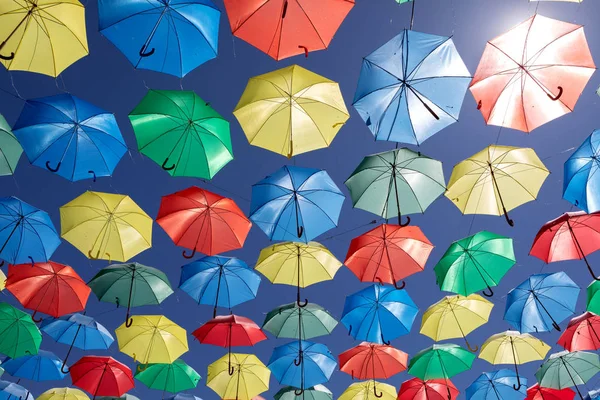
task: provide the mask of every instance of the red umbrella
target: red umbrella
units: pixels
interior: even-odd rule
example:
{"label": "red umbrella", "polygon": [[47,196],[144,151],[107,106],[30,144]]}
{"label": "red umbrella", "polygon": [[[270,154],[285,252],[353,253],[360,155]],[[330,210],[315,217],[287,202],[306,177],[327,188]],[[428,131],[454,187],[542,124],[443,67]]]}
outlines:
{"label": "red umbrella", "polygon": [[383,224],[352,240],[344,263],[362,282],[377,282],[394,284],[399,290],[405,286],[404,282],[398,288],[397,281],[423,270],[427,260],[434,247],[417,225],[402,227],[398,225],[388,224]]}
{"label": "red umbrella", "polygon": [[277,60],[300,54],[327,48],[337,30],[355,3],[355,0],[226,0],[224,1],[232,32],[237,37],[249,43]]}
{"label": "red umbrella", "polygon": [[584,260],[590,273],[596,280],[600,280],[593,271],[586,257],[600,248],[600,212],[590,214],[580,211],[578,212],[568,212],[555,219],[544,224],[535,237],[534,242],[530,251],[530,255],[534,256],[548,263],[558,261],[580,259]]}
{"label": "red umbrella", "polygon": [[358,345],[344,352],[339,355],[339,363],[341,371],[351,375],[353,379],[356,378],[361,380],[376,379],[388,379],[392,376],[407,369],[408,355],[404,352],[388,345],[363,342]]}
{"label": "red umbrella", "polygon": [[40,312],[56,318],[66,314],[82,311],[85,307],[91,290],[81,278],[71,267],[50,261],[31,264],[10,265],[8,269],[8,276],[6,282],[6,287],[26,309],[34,310],[32,317],[36,323],[42,320],[35,320],[35,313]]}
{"label": "red umbrella", "polygon": [[70,373],[73,385],[78,387],[96,396],[103,396],[120,397],[134,387],[134,382],[131,370],[125,365],[110,357],[92,356],[84,356],[70,367]]}
{"label": "red umbrella", "polygon": [[527,395],[526,400],[573,400],[575,396],[575,392],[569,388],[561,389],[561,390],[543,387],[540,387],[539,384],[535,384],[535,385],[527,389]]}
{"label": "red umbrella", "polygon": [[585,313],[572,319],[565,330],[560,337],[557,343],[569,351],[597,350],[600,349],[600,316],[590,312],[585,312]]}
{"label": "red umbrella", "polygon": [[252,224],[232,199],[226,198],[206,190],[193,186],[186,189],[163,197],[160,206],[156,221],[166,232],[177,245],[193,250],[192,255],[183,254],[185,258],[192,258],[197,251],[209,255],[213,255],[241,248],[245,241]]}
{"label": "red umbrella", "polygon": [[398,400],[455,400],[459,393],[458,389],[454,385],[450,380],[444,379],[435,379],[424,381],[418,378],[413,378],[402,383],[398,395]]}

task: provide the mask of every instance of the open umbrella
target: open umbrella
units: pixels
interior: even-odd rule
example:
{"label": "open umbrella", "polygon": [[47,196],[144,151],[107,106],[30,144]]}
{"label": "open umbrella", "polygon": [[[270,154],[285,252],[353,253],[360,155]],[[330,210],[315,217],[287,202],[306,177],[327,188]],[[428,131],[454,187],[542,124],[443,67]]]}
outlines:
{"label": "open umbrella", "polygon": [[[166,398],[166,400],[203,400],[198,397],[194,396],[190,394],[182,393],[180,393],[176,395],[171,397]],[[100,400],[102,399],[97,399]]]}
{"label": "open umbrella", "polygon": [[65,378],[66,374],[61,371],[63,363],[54,353],[48,351],[40,350],[37,354],[31,355],[27,354],[16,358],[10,358],[2,362],[2,368],[9,374],[20,379],[32,380],[37,382],[57,380],[61,380]]}
{"label": "open umbrella", "polygon": [[4,117],[0,113],[0,176],[13,175],[23,150],[20,144],[12,131],[10,126]]}
{"label": "open umbrella", "polygon": [[140,400],[139,398],[130,394],[124,394],[124,395],[116,397],[108,396],[100,396],[96,397],[96,400]]}
{"label": "open umbrella", "polygon": [[558,340],[557,343],[569,351],[596,350],[600,349],[600,316],[597,315],[588,311],[572,319],[569,323],[567,327]]}
{"label": "open umbrella", "polygon": [[552,354],[542,365],[535,374],[540,386],[558,389],[562,389],[571,387],[575,387],[579,397],[583,400],[583,397],[579,389],[578,385],[584,385],[600,371],[600,361],[598,355],[594,353],[580,351],[570,352],[565,351]]}
{"label": "open umbrella", "polygon": [[527,379],[523,378],[519,383],[519,389],[516,390],[518,380],[517,376],[512,370],[502,369],[492,372],[484,372],[466,389],[465,393],[468,400],[522,400],[526,398]]}
{"label": "open umbrella", "polygon": [[0,399],[5,400],[17,399],[22,400],[34,400],[34,398],[29,391],[25,388],[15,383],[0,380]]}
{"label": "open umbrella", "polygon": [[[413,378],[402,383],[398,393],[398,400],[455,400],[460,392],[458,390],[449,379],[438,379],[422,380],[418,378]],[[448,395],[448,390],[450,393],[450,398]]]}
{"label": "open umbrella", "polygon": [[333,400],[333,396],[332,392],[328,390],[325,386],[321,385],[315,385],[314,387],[305,389],[301,395],[299,396],[296,395],[296,388],[289,386],[284,387],[277,392],[274,396],[274,400],[299,400],[298,397],[300,397],[304,400]]}
{"label": "open umbrella", "polygon": [[586,310],[592,312],[596,314],[600,314],[600,281],[593,280],[586,290]]}
{"label": "open umbrella", "polygon": [[232,353],[232,364],[234,369],[234,373],[230,374],[229,362],[227,356],[222,357],[208,366],[207,385],[223,399],[240,400],[250,400],[255,396],[269,389],[269,382],[271,371],[255,356],[250,354]]}
{"label": "open umbrella", "polygon": [[7,303],[0,302],[0,353],[12,358],[15,358],[27,355],[37,355],[42,339],[41,333],[29,314],[21,311]]}
{"label": "open umbrella", "polygon": [[303,340],[331,334],[338,322],[325,308],[313,303],[308,303],[305,307],[300,307],[297,302],[282,305],[272,310],[267,314],[263,323],[262,329],[267,331],[279,338],[291,338],[296,339],[300,338]]}
{"label": "open umbrella", "polygon": [[134,388],[134,380],[130,369],[125,365],[110,357],[92,356],[84,356],[70,367],[70,373],[73,385],[78,387],[92,394],[95,399],[98,396],[108,396],[119,397]]}
{"label": "open umbrella", "polygon": [[[82,390],[76,389],[65,387],[67,388],[53,388],[46,391],[37,397],[36,400],[89,400],[89,398]],[[99,400],[100,398],[96,398]]]}
{"label": "open umbrella", "polygon": [[148,388],[175,393],[191,389],[196,388],[201,378],[199,374],[191,367],[182,360],[178,359],[171,364],[149,364],[145,370],[135,372],[135,378],[146,385]]}
{"label": "open umbrella", "polygon": [[568,388],[562,389],[561,390],[543,387],[542,388],[537,382],[535,385],[527,389],[527,400],[574,400],[575,393],[572,389]]}
{"label": "open umbrella", "polygon": [[592,133],[567,160],[564,165],[563,190],[563,198],[588,213],[592,213],[600,210],[600,197],[597,189],[600,185],[600,181],[598,175],[598,159],[600,156],[599,140],[600,142],[600,130],[594,130]]}
{"label": "open umbrella", "polygon": [[[337,400],[368,400],[373,397],[383,400],[396,400],[396,390],[394,386],[385,383],[381,383],[374,380],[370,380],[366,381],[353,383],[347,388],[344,391]],[[380,388],[379,394],[376,391],[376,387]]]}

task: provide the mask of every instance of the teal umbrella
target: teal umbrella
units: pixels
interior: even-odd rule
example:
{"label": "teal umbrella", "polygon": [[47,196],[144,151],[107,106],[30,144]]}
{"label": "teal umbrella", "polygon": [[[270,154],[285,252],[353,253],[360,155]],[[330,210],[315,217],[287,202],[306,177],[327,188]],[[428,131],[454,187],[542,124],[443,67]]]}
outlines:
{"label": "teal umbrella", "polygon": [[288,386],[284,387],[275,394],[274,397],[275,400],[333,400],[333,395],[325,386],[321,385],[315,385],[315,386],[304,390],[302,394],[298,395],[295,394],[296,388]]}
{"label": "teal umbrella", "polygon": [[309,303],[304,307],[297,306],[297,301],[293,303],[282,305],[268,313],[263,324],[262,328],[279,338],[287,338],[298,339],[300,330],[303,340],[321,336],[329,335],[337,325],[339,323],[322,307],[313,303]]}
{"label": "teal umbrella", "polygon": [[594,376],[600,371],[600,360],[598,355],[594,353],[582,351],[576,351],[572,352],[565,351],[552,354],[542,365],[535,374],[540,386],[561,390],[565,388],[575,387],[581,399],[584,399],[577,385],[584,385]]}
{"label": "teal umbrella", "polygon": [[0,114],[0,176],[11,175],[13,174],[23,151],[21,146],[14,135],[9,125],[3,116]]}

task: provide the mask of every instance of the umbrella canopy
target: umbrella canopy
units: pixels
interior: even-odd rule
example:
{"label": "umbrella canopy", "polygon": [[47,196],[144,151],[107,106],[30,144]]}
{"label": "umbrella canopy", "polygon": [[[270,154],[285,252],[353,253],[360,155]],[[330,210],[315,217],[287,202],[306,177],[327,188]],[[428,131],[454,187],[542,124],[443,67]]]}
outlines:
{"label": "umbrella canopy", "polygon": [[[423,380],[436,379],[446,379],[470,369],[475,358],[475,355],[459,346],[454,344],[434,344],[434,345],[415,354],[411,359],[409,364],[408,373]],[[449,388],[448,386],[448,392],[450,397]]]}
{"label": "umbrella canopy", "polygon": [[580,289],[563,271],[551,274],[534,274],[518,286],[509,292],[507,298],[504,319],[521,332],[528,332],[549,331],[553,329],[561,330],[558,324],[575,312],[575,308]]}
{"label": "umbrella canopy", "polygon": [[542,387],[537,384],[527,389],[527,400],[573,400],[575,396],[575,392],[571,389],[567,388],[559,390],[550,388]]}
{"label": "umbrella canopy", "polygon": [[75,181],[112,175],[115,168],[128,149],[123,138],[114,115],[96,106],[69,94],[61,94],[27,101],[13,129],[31,164],[48,170],[71,181]]}
{"label": "umbrella canopy", "polygon": [[353,104],[356,109],[377,140],[392,141],[419,145],[434,134],[457,121],[459,114],[471,77],[451,38],[423,33],[406,29],[363,59],[363,63]]}
{"label": "umbrella canopy", "polygon": [[[233,153],[228,122],[207,103],[192,91],[172,91],[150,90],[129,116],[136,138],[139,151],[151,159],[171,175],[211,179],[228,163],[233,159]],[[209,0],[194,0],[204,2]]]}
{"label": "umbrella canopy", "polygon": [[558,353],[551,354],[549,358],[542,364],[535,374],[540,386],[556,389],[562,389],[571,387],[575,387],[579,396],[583,400],[583,397],[577,385],[584,385],[600,371],[600,361],[598,355],[594,353],[578,351],[572,352],[563,351]]}
{"label": "umbrella canopy", "polygon": [[195,388],[202,377],[191,367],[182,360],[177,359],[171,364],[149,364],[145,370],[136,372],[135,378],[151,389],[153,389],[175,393]]}
{"label": "umbrella canopy", "polygon": [[599,314],[600,312],[600,282],[595,280],[586,288],[586,307],[587,311],[594,312],[592,313]]}
{"label": "umbrella canopy", "polygon": [[600,316],[597,315],[588,311],[572,319],[565,330],[560,337],[557,343],[567,350],[569,351],[596,350],[600,348]]}
{"label": "umbrella canopy", "polygon": [[220,10],[209,0],[178,0],[166,2],[161,0],[152,0],[140,2],[131,0],[101,0],[98,5],[99,11],[99,32],[112,42],[127,58],[135,68],[144,69],[161,72],[182,78],[189,72],[209,60],[217,57]]}
{"label": "umbrella canopy", "polygon": [[5,400],[11,400],[12,398],[22,400],[34,400],[34,398],[29,391],[29,390],[15,383],[0,380],[0,399]]}
{"label": "umbrella canopy", "polygon": [[90,393],[94,396],[108,396],[119,397],[134,388],[134,380],[130,369],[125,365],[110,357],[90,356],[84,356],[70,367],[70,373],[73,385],[78,387]]}
{"label": "umbrella canopy", "polygon": [[308,339],[331,334],[338,322],[325,308],[313,303],[308,303],[305,307],[300,307],[297,302],[282,305],[277,308],[272,310],[267,314],[263,323],[262,329],[267,331],[279,338]]}
{"label": "umbrella canopy", "polygon": [[10,305],[8,303],[0,302],[0,353],[12,358],[37,354],[42,340],[41,333],[29,314],[25,313]]}
{"label": "umbrella canopy", "polygon": [[274,400],[298,400],[302,399],[307,400],[333,400],[333,396],[332,392],[328,390],[325,386],[321,385],[315,385],[314,387],[305,389],[301,395],[299,396],[295,394],[297,389],[293,387],[288,386],[284,387],[277,392],[274,396]]}
{"label": "umbrella canopy", "polygon": [[216,317],[217,307],[231,308],[244,302],[252,300],[256,297],[261,278],[244,262],[236,258],[217,256],[208,256],[183,266],[181,273],[179,288],[188,294],[199,304],[214,305],[213,318]]}
{"label": "umbrella canopy", "polygon": [[412,274],[423,271],[428,258],[434,246],[418,227],[414,226],[403,227],[398,225],[383,224],[351,240],[344,264],[363,282],[373,282],[388,283],[394,285],[399,289],[404,287],[405,281],[398,287],[397,282]]}
{"label": "umbrella canopy", "polygon": [[436,341],[463,337],[468,348],[475,353],[478,349],[478,345],[472,348],[466,338],[469,333],[488,322],[489,316],[494,306],[495,305],[476,294],[472,294],[467,297],[458,295],[454,296],[447,296],[427,309],[423,315],[420,332]]}
{"label": "umbrella canopy", "polygon": [[523,400],[527,395],[526,391],[527,387],[527,379],[523,378],[522,381],[518,381],[517,376],[512,370],[502,369],[492,372],[484,372],[466,389],[465,393],[468,400]]}
{"label": "umbrella canopy", "polygon": [[38,382],[57,380],[62,380],[67,375],[60,370],[64,362],[53,353],[48,351],[40,350],[37,354],[33,355],[26,354],[17,358],[10,358],[2,362],[2,368],[9,374],[17,378],[31,380]]}
{"label": "umbrella canopy", "polygon": [[[83,391],[66,387],[64,388],[53,388],[46,391],[36,398],[36,400],[89,400],[89,398]],[[101,399],[100,397],[96,399]]]}
{"label": "umbrella canopy", "polygon": [[[354,207],[362,209],[387,219],[398,217],[399,221],[403,214],[424,213],[430,204],[446,191],[446,186],[441,162],[430,158],[407,148],[401,148],[365,157],[345,182],[350,192]],[[410,216],[407,221],[403,226],[410,222]]]}
{"label": "umbrella canopy", "polygon": [[233,371],[231,375],[227,356],[222,357],[208,366],[207,385],[223,399],[250,400],[255,396],[269,389],[269,382],[271,371],[255,356],[250,354],[232,353],[231,355]]}
{"label": "umbrella canopy", "polygon": [[456,400],[459,393],[458,389],[454,385],[449,379],[432,379],[424,381],[418,378],[413,378],[402,383],[398,393],[398,400]]}
{"label": "umbrella canopy", "polygon": [[291,166],[285,166],[253,185],[250,217],[272,241],[281,240],[301,241],[306,243],[323,233],[337,226],[338,221],[344,199],[344,195],[325,171],[316,169]]}
{"label": "umbrella canopy", "polygon": [[[234,110],[234,114],[241,126],[250,144],[289,157],[329,146],[341,128],[349,118],[349,113],[344,102],[338,83],[316,74],[297,65],[293,65],[269,73],[250,78],[242,96]],[[323,7],[333,0],[325,0],[319,4],[319,13],[323,13]],[[290,3],[307,2],[304,0],[285,0]],[[273,3],[280,0],[267,0]],[[252,4],[253,0],[244,3]],[[237,2],[241,4],[240,0],[232,0]]]}
{"label": "umbrella canopy", "polygon": [[0,62],[9,70],[16,70],[33,72],[56,77],[64,70],[73,63],[89,53],[86,33],[85,14],[84,6],[77,0],[38,0],[30,3],[25,3],[18,1],[3,1],[0,7]]}
{"label": "umbrella canopy", "polygon": [[200,343],[213,345],[222,347],[243,346],[253,346],[267,338],[259,326],[253,321],[248,318],[235,315],[228,315],[226,316],[218,316],[207,322],[193,332],[192,334]]}
{"label": "umbrella canopy", "polygon": [[[47,213],[28,204],[13,196],[12,196],[0,198],[0,258],[7,261],[12,264],[18,264],[34,262],[47,262],[61,242],[52,221]],[[4,264],[3,260],[0,266]]]}
{"label": "umbrella canopy", "polygon": [[436,276],[436,281],[442,290],[453,292],[467,297],[478,290],[488,289],[482,293],[489,297],[493,295],[492,286],[497,286],[502,278],[516,263],[512,239],[486,231],[481,231],[471,236],[456,241],[451,244],[434,269]]}
{"label": "umbrella canopy", "polygon": [[388,344],[392,340],[398,337],[409,333],[418,312],[418,308],[405,290],[398,290],[393,287],[374,284],[356,293],[346,297],[341,321],[355,339],[382,344]]}
{"label": "umbrella canopy", "polygon": [[124,394],[123,396],[117,397],[113,397],[109,396],[105,397],[106,396],[100,396],[96,397],[96,400],[140,400],[139,398],[130,394]]}
{"label": "umbrella canopy", "polygon": [[340,371],[344,372],[351,375],[353,379],[365,380],[368,379],[387,379],[396,374],[406,370],[408,362],[408,354],[391,346],[364,342],[362,343],[340,354],[339,359]]}
{"label": "umbrella canopy", "polygon": [[597,175],[598,169],[598,164],[596,160],[600,157],[600,130],[594,130],[592,133],[567,160],[564,165],[563,192],[563,198],[588,213],[592,213],[600,210],[600,197],[596,188],[600,186],[600,181]]}
{"label": "umbrella canopy", "polygon": [[69,242],[90,259],[101,259],[125,262],[139,253],[151,247],[152,229],[153,220],[129,197],[125,195],[88,191],[60,207],[61,231],[61,237]]}
{"label": "umbrella canopy", "polygon": [[396,390],[394,386],[385,383],[381,383],[374,380],[368,380],[368,381],[352,383],[338,398],[338,400],[367,400],[375,398],[379,398],[382,400],[396,400]]}
{"label": "umbrella canopy", "polygon": [[190,394],[180,393],[176,395],[171,397],[168,397],[167,400],[203,400],[198,397],[192,395]]}
{"label": "umbrella canopy", "polygon": [[20,144],[12,131],[10,126],[4,117],[0,113],[0,176],[13,175],[23,150]]}
{"label": "umbrella canopy", "polygon": [[470,89],[487,124],[501,126],[528,132],[552,120],[572,111],[580,95],[595,69],[582,26],[568,23],[544,17],[537,14],[487,43],[479,65],[471,84]]}

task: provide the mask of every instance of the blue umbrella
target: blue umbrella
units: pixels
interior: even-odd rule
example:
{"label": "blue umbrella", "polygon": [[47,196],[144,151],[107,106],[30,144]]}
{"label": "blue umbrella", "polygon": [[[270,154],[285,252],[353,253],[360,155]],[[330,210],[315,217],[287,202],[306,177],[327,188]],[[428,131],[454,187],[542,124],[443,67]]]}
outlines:
{"label": "blue umbrella", "polygon": [[2,363],[6,373],[18,378],[31,380],[39,382],[43,381],[60,380],[67,376],[61,371],[62,361],[54,353],[47,351],[39,350],[38,354],[32,355],[27,355],[12,359],[9,358]]}
{"label": "blue umbrella", "polygon": [[550,274],[533,274],[526,280],[508,293],[504,318],[508,322],[516,329],[522,333],[531,332],[551,331],[554,326],[557,331],[561,330],[558,324],[575,312],[575,308],[580,289],[564,271]]}
{"label": "blue umbrella", "polygon": [[14,399],[23,400],[34,400],[34,398],[27,389],[17,384],[11,382],[5,381],[0,381],[0,400],[16,400]]}
{"label": "blue umbrella", "polygon": [[405,290],[399,290],[391,286],[385,286],[374,284],[346,298],[341,322],[348,328],[349,332],[355,339],[375,343],[382,343],[389,344],[390,340],[409,333],[418,312],[418,308]]}
{"label": "blue umbrella", "polygon": [[274,349],[268,365],[269,368],[280,384],[292,386],[300,389],[295,392],[297,396],[301,395],[305,388],[312,387],[319,384],[325,383],[329,380],[337,365],[336,359],[325,345],[308,341],[299,341],[280,346]]}
{"label": "blue umbrella", "polygon": [[588,213],[592,213],[600,210],[600,176],[599,172],[600,162],[600,130],[595,130],[568,159],[564,165],[563,198]]}
{"label": "blue umbrella", "polygon": [[410,30],[405,30],[398,35],[366,57],[364,59],[353,104],[377,140],[401,142],[418,145],[442,129],[457,121],[463,100],[471,80],[470,74],[457,51],[451,38],[421,33]]}
{"label": "blue umbrella", "polygon": [[589,390],[588,392],[584,398],[586,400],[596,400],[600,398],[600,389]]}
{"label": "blue umbrella", "polygon": [[236,258],[219,256],[207,256],[182,267],[179,288],[192,297],[199,304],[214,305],[213,316],[216,316],[217,307],[231,308],[247,301],[253,300],[256,296],[261,279],[259,275],[242,261]]}
{"label": "blue umbrella", "polygon": [[70,345],[69,349],[64,359],[60,370],[64,373],[68,372],[65,368],[66,363],[73,348],[74,347],[84,350],[106,350],[113,344],[114,339],[108,330],[102,325],[92,318],[84,315],[76,313],[55,319],[47,319],[43,321],[40,330],[53,338],[56,342]]}
{"label": "blue umbrella", "polygon": [[209,0],[99,0],[99,31],[106,37],[122,52],[135,67],[170,74],[181,78],[189,72],[217,55],[220,12],[218,8]]}
{"label": "blue umbrella", "polygon": [[66,94],[27,101],[12,131],[19,141],[30,162],[34,165],[47,169],[71,181],[75,181],[102,176],[111,176],[115,167],[126,152],[127,148],[116,121],[114,115],[74,96]]}
{"label": "blue umbrella", "polygon": [[307,242],[330,229],[336,227],[344,198],[343,194],[325,171],[316,169],[291,166],[285,166],[253,185],[250,217],[267,235],[271,240],[292,241],[299,241]]}
{"label": "blue umbrella", "polygon": [[[502,369],[497,371],[482,373],[466,390],[466,396],[467,400],[521,400],[527,398],[527,379],[521,377],[519,382],[516,373],[507,369]],[[519,384],[519,390],[514,389]]]}
{"label": "blue umbrella", "polygon": [[[12,264],[19,264],[33,262],[47,262],[61,242],[53,223],[47,213],[28,204],[15,197],[0,198],[0,258]],[[0,265],[4,264],[3,260]]]}

